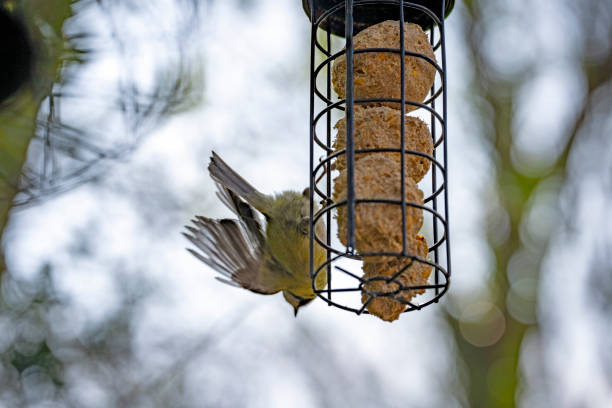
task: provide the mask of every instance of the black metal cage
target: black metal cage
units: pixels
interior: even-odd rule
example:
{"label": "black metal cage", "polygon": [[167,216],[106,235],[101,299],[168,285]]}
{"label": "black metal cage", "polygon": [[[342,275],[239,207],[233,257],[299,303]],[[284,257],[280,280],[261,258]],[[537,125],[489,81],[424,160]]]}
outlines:
{"label": "black metal cage", "polygon": [[[360,314],[368,312],[369,306],[377,298],[401,303],[401,311],[417,310],[438,301],[448,288],[450,276],[450,259],[448,217],[447,129],[446,72],[444,20],[454,5],[454,0],[426,0],[414,1],[390,0],[303,0],[303,6],[312,23],[311,44],[310,141],[310,268],[315,293],[329,305]],[[435,78],[424,101],[408,100],[405,95],[406,67],[405,58],[400,58],[401,94],[397,97],[356,98],[354,91],[354,57],[366,53],[416,57],[435,67]],[[357,208],[368,205],[401,207],[401,251],[382,250],[365,252],[356,247]],[[378,146],[374,148],[355,148],[355,107],[390,104],[399,105],[400,146]],[[361,197],[355,192],[356,161],[377,152],[399,156],[401,186],[398,197]],[[354,36],[368,27],[387,20],[397,21],[399,31],[399,48],[354,48]],[[424,120],[430,130],[433,154],[407,149],[405,118],[409,109],[412,115]],[[406,199],[406,166],[409,159],[417,156],[429,160],[429,172],[417,185],[424,190],[422,203]],[[404,23],[417,23],[426,33],[435,58],[405,49]],[[422,211],[424,221],[419,233],[426,238],[426,256],[419,256],[409,242],[407,211]],[[345,60],[345,98],[335,98],[332,91],[332,67],[340,57]],[[397,265],[396,269],[383,275],[366,277],[361,270],[370,259],[393,260],[388,265]],[[334,182],[338,181],[336,166],[340,156],[344,159],[345,199],[334,198]],[[333,147],[333,125],[336,120],[344,121],[346,138],[344,148]],[[413,282],[399,277],[418,266],[430,271],[426,282]],[[314,283],[319,274],[327,274],[327,286],[323,289],[314,287]],[[344,245],[336,233],[341,216],[345,223]],[[316,252],[324,250],[326,255],[324,261],[318,262]],[[321,222],[327,228],[316,228]]]}

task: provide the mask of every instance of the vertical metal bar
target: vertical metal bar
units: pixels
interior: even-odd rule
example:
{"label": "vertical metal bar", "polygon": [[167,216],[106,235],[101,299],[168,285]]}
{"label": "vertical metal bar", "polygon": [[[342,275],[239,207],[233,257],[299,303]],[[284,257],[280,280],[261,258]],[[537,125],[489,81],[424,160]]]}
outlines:
{"label": "vertical metal bar", "polygon": [[404,11],[404,1],[400,0],[399,4],[400,6],[400,46],[401,85],[400,95],[401,103],[400,111],[401,113],[400,125],[401,135],[400,149],[401,159],[401,164],[400,168],[401,172],[401,192],[402,228],[402,255],[407,257],[406,216],[405,178],[405,132],[405,58],[405,54]]}
{"label": "vertical metal bar", "polygon": [[355,250],[355,200],[354,177],[354,167],[355,163],[354,156],[354,136],[353,132],[354,126],[354,106],[353,67],[354,63],[353,58],[353,0],[345,0],[345,18],[346,60],[346,82],[345,87],[346,101],[345,105],[346,121],[346,154],[347,176],[347,215],[348,219],[347,238],[347,252],[353,254]]}
{"label": "vertical metal bar", "polygon": [[[432,162],[431,166],[432,176],[432,195],[437,191],[437,168]],[[438,242],[438,221],[433,213],[432,215],[433,231],[434,243]],[[435,144],[436,138],[436,118],[432,111],[431,116],[431,130],[433,143]],[[437,286],[439,283],[439,272],[438,268],[435,268],[434,276],[435,286],[436,284],[435,293],[437,296],[441,290]],[[433,21],[430,32],[430,43],[433,47],[435,44],[435,33],[434,29],[435,25]],[[439,264],[439,251],[438,253],[439,246],[436,246],[434,250],[434,260],[436,264]],[[435,212],[437,213],[438,209],[438,197],[434,196],[432,205]],[[432,98],[431,106],[433,111],[435,111],[435,98]],[[431,90],[431,95],[435,95],[435,80]],[[437,161],[437,149],[434,147],[433,156]]]}
{"label": "vertical metal bar", "polygon": [[447,137],[448,133],[447,110],[447,79],[446,56],[445,31],[444,28],[445,23],[444,14],[446,0],[442,0],[442,15],[440,28],[442,61],[443,77],[443,118],[444,122],[442,131],[444,136],[443,143],[444,165],[444,170],[445,186],[444,193],[445,219],[446,223],[445,228],[446,241],[447,261],[446,265],[449,277],[446,284],[450,284],[451,265],[450,246],[450,229],[449,216],[448,193],[449,184],[447,156],[447,148],[448,142]]}
{"label": "vertical metal bar", "polygon": [[[309,184],[309,219],[310,223],[309,234],[309,257],[310,277],[314,278],[314,198],[315,192],[314,187],[315,175],[313,174],[314,168],[314,112],[315,78],[314,74],[315,66],[315,47],[317,27],[314,23],[315,19],[314,8],[314,1],[310,1],[311,13],[311,47],[310,70],[310,134],[309,149],[310,153],[309,176],[310,181]],[[314,289],[314,279],[312,284]]]}
{"label": "vertical metal bar", "polygon": [[[327,248],[327,274],[328,290],[327,295],[329,301],[332,297],[332,270],[330,261],[331,255],[330,250]],[[327,201],[331,196],[331,165],[329,160],[326,165],[326,200],[325,205],[327,205]],[[326,96],[328,100],[327,105],[331,105],[331,77],[331,61],[327,66],[327,73]],[[327,211],[326,216],[326,242],[328,246],[331,246],[331,211]],[[327,127],[327,139],[326,144],[328,148],[332,146],[331,137],[331,110],[326,113]],[[330,56],[331,54],[331,30],[329,27],[326,32],[327,34],[327,51]],[[330,302],[327,306],[332,306]]]}

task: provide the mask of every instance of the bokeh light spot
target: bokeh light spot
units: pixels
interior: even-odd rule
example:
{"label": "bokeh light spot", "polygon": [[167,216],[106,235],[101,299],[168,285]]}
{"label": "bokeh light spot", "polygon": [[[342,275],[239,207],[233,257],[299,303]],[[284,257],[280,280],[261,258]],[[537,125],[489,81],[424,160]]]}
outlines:
{"label": "bokeh light spot", "polygon": [[486,347],[495,344],[502,336],[506,327],[506,323],[505,318],[499,307],[490,302],[481,302],[470,303],[463,311],[460,321],[460,329],[461,333],[466,340],[477,347]]}

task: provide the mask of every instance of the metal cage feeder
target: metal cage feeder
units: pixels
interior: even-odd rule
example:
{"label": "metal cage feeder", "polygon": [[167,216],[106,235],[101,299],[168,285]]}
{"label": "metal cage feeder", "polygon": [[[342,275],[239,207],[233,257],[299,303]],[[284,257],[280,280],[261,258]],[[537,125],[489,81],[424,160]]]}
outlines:
{"label": "metal cage feeder", "polygon": [[[450,250],[448,223],[447,166],[447,117],[444,19],[454,6],[454,0],[421,0],[417,1],[387,0],[303,0],[304,9],[311,22],[310,161],[310,268],[314,292],[329,305],[360,314],[374,314],[386,320],[395,320],[401,312],[417,310],[436,302],[446,293],[450,279]],[[400,97],[356,97],[355,92],[355,62],[359,55],[400,55]],[[399,146],[376,146],[356,147],[356,108],[362,112],[373,107],[390,106],[399,121]],[[356,179],[363,180],[358,162],[372,155],[391,155],[397,164],[398,197],[360,196]],[[399,252],[377,247],[374,252],[359,247],[369,235],[360,234],[360,221],[365,222],[360,208],[380,208],[384,206],[402,215],[385,221],[401,230],[397,243],[400,247]],[[416,58],[434,67],[434,77],[423,100],[411,100],[406,97],[407,57]],[[394,21],[399,32],[399,47],[355,47],[355,35],[388,19]],[[432,153],[407,149],[407,113],[411,110],[410,116],[427,123]],[[423,190],[423,201],[407,199],[408,179],[407,168],[413,158],[427,160],[428,171],[417,187]],[[435,57],[406,49],[405,23],[419,24]],[[343,97],[333,97],[334,67],[340,59],[345,65]],[[407,230],[411,221],[411,214],[422,214],[423,224],[418,233],[425,249],[419,254],[415,246],[415,234]],[[333,123],[343,123],[344,146],[334,145]],[[314,283],[319,274],[327,274],[327,287],[317,289]],[[374,311],[374,306],[394,309],[391,316]],[[317,251],[326,253],[323,261],[317,261]],[[342,174],[337,170],[339,158],[343,163]],[[421,272],[421,280],[413,278],[416,270]],[[341,182],[343,194],[337,194]],[[320,222],[327,227],[318,229]]]}

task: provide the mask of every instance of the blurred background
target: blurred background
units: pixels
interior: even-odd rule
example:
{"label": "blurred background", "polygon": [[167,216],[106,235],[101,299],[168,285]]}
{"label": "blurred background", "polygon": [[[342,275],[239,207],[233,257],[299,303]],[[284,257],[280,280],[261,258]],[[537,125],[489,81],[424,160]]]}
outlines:
{"label": "blurred background", "polygon": [[303,188],[308,182],[309,23],[298,0],[21,0],[0,0],[2,59],[5,73],[0,88],[0,222],[2,237],[0,309],[0,407],[470,407],[609,407],[612,400],[612,4],[609,0],[458,0],[446,23],[449,95],[449,193],[453,276],[450,290],[441,303],[405,315],[391,325],[370,316],[358,316],[313,301],[296,320],[281,296],[262,297],[218,283],[210,270],[185,251],[187,243],[179,232],[195,213],[219,218],[230,214],[215,197],[206,167],[212,149],[265,193]]}

